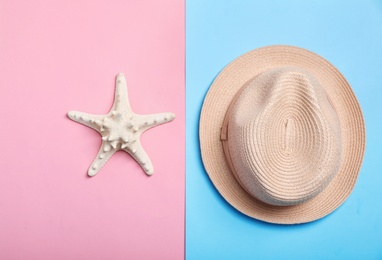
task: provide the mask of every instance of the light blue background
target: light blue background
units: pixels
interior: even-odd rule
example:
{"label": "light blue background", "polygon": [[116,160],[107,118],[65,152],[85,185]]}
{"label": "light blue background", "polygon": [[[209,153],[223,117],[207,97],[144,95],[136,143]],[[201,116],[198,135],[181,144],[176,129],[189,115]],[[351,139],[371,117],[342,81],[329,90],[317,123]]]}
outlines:
{"label": "light blue background", "polygon": [[[382,259],[382,5],[382,1],[373,0],[345,1],[324,0],[316,1],[258,1],[186,0],[186,69],[187,107],[186,234],[186,258],[190,259]],[[323,219],[309,224],[286,226],[267,224],[242,215],[225,202],[209,180],[201,161],[199,150],[198,132],[199,114],[204,97],[210,85],[221,69],[238,56],[248,51],[259,47],[274,44],[287,44],[306,48],[326,58],[342,72],[353,88],[363,110],[367,129],[367,147],[363,165],[355,189],[347,201],[338,209]]]}

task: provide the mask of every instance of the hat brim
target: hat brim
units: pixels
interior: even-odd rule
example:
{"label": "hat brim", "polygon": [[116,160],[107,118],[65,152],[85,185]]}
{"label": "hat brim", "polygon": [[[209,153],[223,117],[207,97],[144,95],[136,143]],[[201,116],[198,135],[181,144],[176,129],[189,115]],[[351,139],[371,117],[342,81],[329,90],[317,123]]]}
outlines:
{"label": "hat brim", "polygon": [[[228,203],[241,212],[253,218],[267,222],[281,224],[293,224],[310,222],[326,216],[340,206],[347,198],[355,186],[362,162],[365,149],[365,124],[360,106],[349,84],[341,73],[325,59],[316,54],[304,49],[296,47],[278,45],[261,48],[251,51],[237,58],[224,68],[214,81],[205,98],[201,112],[199,130],[200,146],[203,163],[208,174],[215,187]],[[293,66],[302,68],[313,74],[325,89],[337,112],[341,127],[342,149],[342,156],[341,165],[337,174],[327,187],[317,196],[304,203],[293,206],[274,206],[266,204],[250,196],[241,186],[231,172],[226,162],[220,137],[221,127],[227,110],[234,96],[246,82],[255,76],[267,70],[286,66]]]}

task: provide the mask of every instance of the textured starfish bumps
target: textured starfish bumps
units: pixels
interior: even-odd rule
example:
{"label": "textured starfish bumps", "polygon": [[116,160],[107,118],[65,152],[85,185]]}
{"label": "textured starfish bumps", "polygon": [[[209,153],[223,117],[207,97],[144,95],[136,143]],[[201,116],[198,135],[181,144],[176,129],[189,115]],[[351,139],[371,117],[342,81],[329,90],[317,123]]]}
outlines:
{"label": "textured starfish bumps", "polygon": [[96,157],[92,163],[88,171],[88,176],[93,176],[97,174],[103,166],[115,152],[122,150],[130,154],[140,165],[147,175],[152,175],[154,171],[151,161],[147,154],[141,146],[140,137],[142,133],[149,129],[158,125],[172,121],[176,116],[172,113],[164,113],[145,115],[139,115],[132,112],[129,103],[125,78],[123,74],[119,73],[116,78],[116,86],[114,102],[112,108],[108,114],[104,115],[95,115],[74,111],[68,112],[68,117],[77,122],[85,125],[99,132],[102,137],[102,145]]}

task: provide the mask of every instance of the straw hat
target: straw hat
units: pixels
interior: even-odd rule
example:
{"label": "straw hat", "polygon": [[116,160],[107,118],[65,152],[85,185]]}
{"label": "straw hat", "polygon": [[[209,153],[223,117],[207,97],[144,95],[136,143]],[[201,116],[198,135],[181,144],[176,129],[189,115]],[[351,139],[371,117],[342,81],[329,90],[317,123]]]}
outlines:
{"label": "straw hat", "polygon": [[222,70],[211,86],[205,98],[200,117],[200,142],[202,158],[207,173],[220,194],[234,207],[241,212],[253,218],[268,222],[282,224],[292,224],[310,222],[326,216],[342,204],[350,194],[355,185],[362,162],[365,148],[365,128],[361,109],[350,86],[342,74],[331,64],[323,58],[307,50],[289,46],[270,46],[251,51],[237,58]]}

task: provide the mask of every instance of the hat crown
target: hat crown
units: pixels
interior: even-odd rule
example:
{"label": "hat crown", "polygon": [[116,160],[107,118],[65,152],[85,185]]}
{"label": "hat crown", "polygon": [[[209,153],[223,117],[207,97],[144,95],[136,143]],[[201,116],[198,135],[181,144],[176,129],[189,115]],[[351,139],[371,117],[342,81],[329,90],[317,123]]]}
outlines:
{"label": "hat crown", "polygon": [[228,128],[228,152],[235,176],[244,189],[254,197],[268,204],[280,206],[295,205],[306,201],[316,196],[328,185],[338,171],[341,161],[341,137],[338,117],[321,85],[308,71],[294,67],[283,67],[274,69],[264,72],[250,80],[235,97],[227,114]]}

